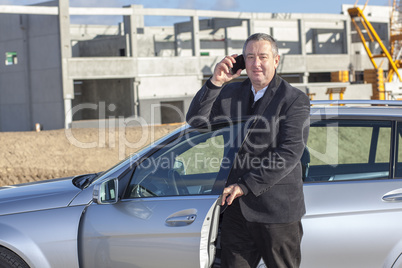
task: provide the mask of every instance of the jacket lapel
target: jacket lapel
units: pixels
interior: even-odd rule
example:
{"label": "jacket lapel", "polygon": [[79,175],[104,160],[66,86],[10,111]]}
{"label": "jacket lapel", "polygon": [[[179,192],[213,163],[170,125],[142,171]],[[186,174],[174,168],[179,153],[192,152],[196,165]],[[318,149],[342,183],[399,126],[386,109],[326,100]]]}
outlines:
{"label": "jacket lapel", "polygon": [[262,115],[264,112],[268,107],[273,99],[276,92],[278,88],[281,83],[281,79],[275,72],[275,75],[272,80],[263,96],[258,102],[254,115]]}
{"label": "jacket lapel", "polygon": [[249,101],[252,94],[253,94],[251,90],[251,81],[248,79],[246,79],[239,88],[235,94],[238,95],[231,99],[236,100],[236,103],[232,103],[231,106],[232,111],[231,115],[236,115],[239,117],[245,116],[249,115],[250,103]]}

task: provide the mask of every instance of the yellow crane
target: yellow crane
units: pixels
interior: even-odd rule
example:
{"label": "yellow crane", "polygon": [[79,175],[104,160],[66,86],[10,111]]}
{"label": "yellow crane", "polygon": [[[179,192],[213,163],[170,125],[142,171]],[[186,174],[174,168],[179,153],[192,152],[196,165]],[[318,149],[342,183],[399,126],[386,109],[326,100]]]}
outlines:
{"label": "yellow crane", "polygon": [[[401,10],[400,1],[393,0],[393,4],[392,9],[392,13],[390,19],[390,52],[392,56],[396,66],[401,69],[402,63],[402,14]],[[399,79],[401,78],[398,75]],[[392,72],[391,75],[393,75]]]}
{"label": "yellow crane", "polygon": [[[367,53],[374,68],[373,70],[365,70],[364,74],[366,82],[372,83],[373,89],[373,94],[372,99],[378,99],[383,100],[387,98],[386,94],[384,81],[389,82],[397,82],[402,81],[401,75],[398,70],[402,65],[401,55],[402,49],[402,17],[399,11],[399,1],[393,0],[392,13],[390,16],[390,46],[389,50],[385,46],[373,26],[367,19],[363,12],[365,7],[367,6],[368,0],[362,9],[356,6],[357,1],[353,8],[347,9],[356,30]],[[384,73],[381,67],[383,61],[378,65],[374,59],[379,58],[387,59],[389,64],[387,79],[384,79]],[[377,42],[381,49],[380,54],[373,54],[368,45],[367,42]]]}

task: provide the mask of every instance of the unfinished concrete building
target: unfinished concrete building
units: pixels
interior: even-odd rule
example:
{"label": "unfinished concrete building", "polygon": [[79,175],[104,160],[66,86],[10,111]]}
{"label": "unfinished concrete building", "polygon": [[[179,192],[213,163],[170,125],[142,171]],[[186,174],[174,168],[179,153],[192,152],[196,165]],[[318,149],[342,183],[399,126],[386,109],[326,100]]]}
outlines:
{"label": "unfinished concrete building", "polygon": [[[372,67],[368,58],[352,27],[344,4],[342,14],[287,14],[230,12],[195,10],[149,9],[134,5],[120,8],[70,8],[67,0],[59,0],[31,6],[0,6],[0,55],[4,55],[4,64],[0,64],[0,131],[29,131],[39,124],[45,129],[106,126],[107,122],[119,120],[126,124],[155,124],[181,122],[193,96],[211,74],[216,63],[228,54],[240,53],[245,39],[252,33],[265,32],[273,35],[278,41],[281,58],[278,72],[283,78],[303,90],[314,99],[328,99],[328,88],[346,87],[344,98],[370,98],[371,88],[361,83],[363,71]],[[389,7],[366,6],[365,12],[384,42],[388,43],[389,29]],[[74,25],[70,23],[70,16],[96,16],[120,15],[123,23],[117,25]],[[184,21],[167,27],[146,27],[143,19],[147,16],[182,16]],[[340,82],[331,81],[331,72],[347,71],[348,77]],[[245,74],[238,79],[245,79]]]}

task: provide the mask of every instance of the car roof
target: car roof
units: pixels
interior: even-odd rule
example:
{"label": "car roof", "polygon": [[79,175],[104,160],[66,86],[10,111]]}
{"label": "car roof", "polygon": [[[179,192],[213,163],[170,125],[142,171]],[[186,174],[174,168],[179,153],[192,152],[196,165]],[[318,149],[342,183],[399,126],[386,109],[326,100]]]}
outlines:
{"label": "car roof", "polygon": [[[312,119],[348,119],[371,120],[402,120],[402,101],[365,100],[318,100],[316,101],[310,101],[311,105],[310,114]],[[229,123],[240,122],[245,122],[254,117],[252,116],[241,116],[243,117],[227,118],[222,118],[191,127],[193,129],[207,129],[212,126],[225,125]],[[190,127],[187,123],[181,131]]]}
{"label": "car roof", "polygon": [[311,101],[311,114],[312,118],[319,117],[339,117],[350,118],[373,119],[381,120],[398,119],[402,118],[402,101],[392,101],[370,100],[339,100],[335,101]]}

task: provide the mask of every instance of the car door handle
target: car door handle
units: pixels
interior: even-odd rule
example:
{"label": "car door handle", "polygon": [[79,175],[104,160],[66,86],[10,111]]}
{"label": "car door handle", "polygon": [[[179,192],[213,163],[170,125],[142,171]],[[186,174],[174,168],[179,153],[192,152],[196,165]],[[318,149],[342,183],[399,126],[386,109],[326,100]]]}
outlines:
{"label": "car door handle", "polygon": [[387,193],[382,197],[383,200],[387,202],[402,202],[402,189],[396,189],[398,190],[394,190]]}
{"label": "car door handle", "polygon": [[167,225],[172,226],[183,226],[188,225],[194,222],[197,216],[196,214],[190,214],[192,215],[179,216],[171,217],[167,219],[165,221]]}

